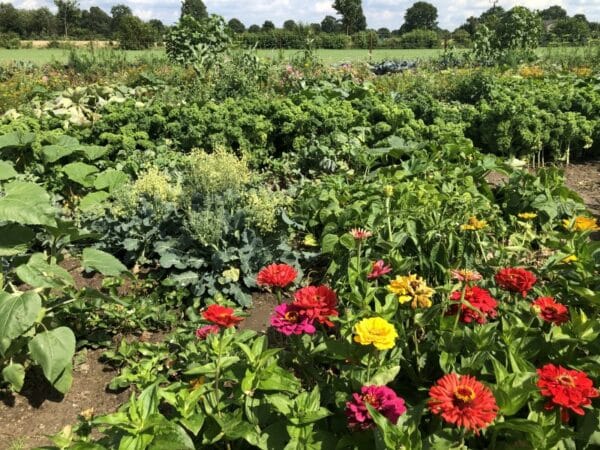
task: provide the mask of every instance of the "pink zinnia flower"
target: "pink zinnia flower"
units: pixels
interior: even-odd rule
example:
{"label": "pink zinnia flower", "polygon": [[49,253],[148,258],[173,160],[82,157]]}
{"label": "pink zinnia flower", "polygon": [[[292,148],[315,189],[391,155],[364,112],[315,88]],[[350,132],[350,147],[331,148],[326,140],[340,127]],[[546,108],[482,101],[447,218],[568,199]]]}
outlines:
{"label": "pink zinnia flower", "polygon": [[197,329],[195,333],[196,337],[201,340],[205,340],[209,334],[216,334],[220,331],[220,327],[217,325],[207,325]]}
{"label": "pink zinnia flower", "polygon": [[365,240],[373,235],[372,234],[371,232],[363,228],[354,228],[349,231],[349,232],[355,240]]}
{"label": "pink zinnia flower", "polygon": [[366,402],[389,420],[395,425],[399,417],[406,412],[405,402],[401,397],[397,396],[395,392],[386,386],[372,386],[362,386],[360,394],[356,393],[352,394],[352,400],[346,403],[346,409],[345,413],[348,419],[348,424],[351,429],[356,430],[366,430],[373,427],[374,423],[367,408]]}
{"label": "pink zinnia flower", "polygon": [[371,280],[376,279],[391,272],[392,268],[385,264],[384,260],[379,260],[373,263],[371,272],[367,275],[367,279]]}
{"label": "pink zinnia flower", "polygon": [[478,281],[482,279],[482,276],[477,271],[466,269],[452,269],[451,272],[452,278],[462,282],[467,282]]}
{"label": "pink zinnia flower", "polygon": [[303,313],[302,309],[292,304],[281,304],[276,307],[274,313],[271,317],[271,326],[281,333],[287,336],[294,334],[298,335],[306,333],[307,334],[313,334],[316,330],[311,319],[304,314]]}

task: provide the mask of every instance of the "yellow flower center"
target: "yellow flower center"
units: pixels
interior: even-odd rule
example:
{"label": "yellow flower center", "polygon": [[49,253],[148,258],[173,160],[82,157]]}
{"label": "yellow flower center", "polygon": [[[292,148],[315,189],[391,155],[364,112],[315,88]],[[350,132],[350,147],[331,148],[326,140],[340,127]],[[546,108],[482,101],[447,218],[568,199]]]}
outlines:
{"label": "yellow flower center", "polygon": [[284,316],[285,320],[291,323],[297,323],[298,321],[298,313],[295,311],[287,311]]}
{"label": "yellow flower center", "polygon": [[557,381],[564,386],[575,387],[575,382],[572,376],[567,374],[564,374],[557,377]]}
{"label": "yellow flower center", "polygon": [[475,399],[476,395],[474,391],[471,387],[463,385],[460,385],[455,389],[454,394],[455,398],[465,403],[469,403]]}

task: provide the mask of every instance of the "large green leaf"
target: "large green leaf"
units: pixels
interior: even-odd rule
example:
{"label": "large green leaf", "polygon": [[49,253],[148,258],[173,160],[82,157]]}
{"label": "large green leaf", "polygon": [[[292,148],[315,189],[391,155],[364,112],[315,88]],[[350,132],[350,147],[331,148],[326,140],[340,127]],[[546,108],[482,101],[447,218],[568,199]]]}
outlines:
{"label": "large green leaf", "polygon": [[94,174],[98,172],[98,169],[94,166],[90,165],[80,162],[76,162],[65,165],[62,169],[69,179],[85,187],[92,187],[94,182]]}
{"label": "large green leaf", "polygon": [[26,146],[32,143],[35,139],[35,134],[31,132],[25,132],[17,131],[0,136],[0,150],[7,148],[17,148]]}
{"label": "large green leaf", "polygon": [[42,307],[41,298],[34,292],[28,292],[20,294],[10,294],[0,290],[0,353],[4,354],[9,347],[12,340],[20,336],[34,325]]}
{"label": "large green leaf", "polygon": [[29,249],[29,243],[35,236],[34,232],[29,228],[19,224],[10,223],[0,227],[0,256],[11,256],[23,253]]}
{"label": "large green leaf", "polygon": [[51,144],[43,146],[41,150],[43,158],[47,163],[53,163],[78,151],[80,147],[79,141],[71,136],[61,135],[50,138]]}
{"label": "large green leaf", "polygon": [[100,158],[106,155],[109,151],[109,147],[104,147],[92,145],[90,146],[81,146],[79,150],[85,157],[88,161],[92,161]]}
{"label": "large green leaf", "polygon": [[105,200],[111,196],[107,192],[103,191],[99,191],[97,192],[93,192],[88,194],[81,199],[79,205],[79,209],[83,212],[91,211],[103,204]]}
{"label": "large green leaf", "polygon": [[44,254],[37,253],[31,256],[27,264],[17,267],[15,271],[18,277],[25,283],[35,288],[61,288],[67,286],[73,286],[74,282],[73,278],[68,271],[54,263],[48,263]]}
{"label": "large green leaf", "polygon": [[83,250],[83,264],[84,268],[98,271],[104,275],[109,276],[117,276],[127,271],[127,269],[117,258],[105,252],[95,249],[87,248]]}
{"label": "large green leaf", "polygon": [[0,160],[0,180],[5,180],[13,178],[17,176],[18,174],[14,168],[12,163],[11,162],[3,161]]}
{"label": "large green leaf", "polygon": [[14,222],[22,224],[41,225],[56,226],[55,209],[51,204],[49,195],[45,190],[36,184],[18,181],[14,181],[5,186],[5,196],[0,199],[0,221]]}
{"label": "large green leaf", "polygon": [[63,375],[64,371],[72,367],[71,363],[75,350],[76,339],[73,333],[68,327],[61,327],[53,330],[44,332],[36,335],[29,343],[29,348],[32,359],[40,365],[47,379],[53,384],[59,381]]}
{"label": "large green leaf", "polygon": [[19,392],[22,388],[24,383],[25,375],[25,368],[20,364],[11,364],[2,369],[2,375],[5,381],[11,384],[13,390]]}
{"label": "large green leaf", "polygon": [[98,174],[94,182],[94,187],[99,190],[106,189],[110,192],[113,192],[120,187],[126,183],[129,179],[129,177],[121,171],[113,169],[110,169]]}

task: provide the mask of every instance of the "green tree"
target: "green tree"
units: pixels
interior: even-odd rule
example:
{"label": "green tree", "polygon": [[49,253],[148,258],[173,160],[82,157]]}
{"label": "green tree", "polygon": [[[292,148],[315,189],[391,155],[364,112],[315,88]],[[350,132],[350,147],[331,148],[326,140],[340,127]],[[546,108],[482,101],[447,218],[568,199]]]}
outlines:
{"label": "green tree", "polygon": [[565,18],[557,21],[552,28],[551,33],[558,40],[562,42],[567,42],[573,44],[577,44],[581,45],[586,44],[591,34],[590,26],[587,21],[574,17],[572,18]]}
{"label": "green tree", "polygon": [[0,33],[16,33],[21,34],[23,33],[24,23],[23,16],[19,10],[14,7],[11,3],[0,3]]}
{"label": "green tree", "polygon": [[342,17],[342,28],[344,32],[349,35],[366,29],[367,23],[363,12],[361,0],[335,0],[332,6]]}
{"label": "green tree", "polygon": [[248,28],[248,32],[253,33],[259,33],[261,30],[260,26],[255,24],[253,24]]}
{"label": "green tree", "polygon": [[321,23],[321,31],[327,33],[332,33],[339,32],[341,28],[341,24],[339,20],[332,16],[326,16]]}
{"label": "green tree", "polygon": [[181,18],[185,15],[189,15],[193,17],[198,20],[200,20],[208,17],[208,13],[205,5],[202,0],[183,0],[181,8]]}
{"label": "green tree", "polygon": [[385,28],[379,28],[377,31],[378,37],[381,39],[386,39],[390,37],[391,37],[391,31],[387,28],[383,27]]}
{"label": "green tree", "polygon": [[284,30],[293,32],[298,30],[298,27],[295,21],[291,19],[287,20],[283,23],[283,28]]}
{"label": "green tree", "polygon": [[491,30],[495,29],[500,19],[506,12],[504,8],[500,6],[493,6],[480,15],[478,22],[484,25]]}
{"label": "green tree", "polygon": [[228,27],[235,33],[238,34],[242,33],[246,30],[245,26],[240,20],[236,18],[232,18],[228,23]]}
{"label": "green tree", "polygon": [[28,36],[49,37],[56,34],[56,18],[52,12],[47,8],[40,8],[29,11],[25,18],[25,31]]}
{"label": "green tree", "polygon": [[437,30],[437,19],[438,15],[437,8],[429,3],[420,1],[413,4],[406,12],[404,18],[405,21],[401,28],[402,32],[407,32],[418,29],[431,30]]}
{"label": "green tree", "polygon": [[127,5],[121,4],[117,4],[111,8],[111,17],[112,15],[111,26],[113,32],[118,32],[120,29],[120,22],[122,18],[129,16],[133,16],[133,12]]}
{"label": "green tree", "polygon": [[539,44],[542,28],[541,20],[537,14],[524,7],[518,6],[513,8],[501,16],[495,31],[496,48],[510,50],[534,50]]}
{"label": "green tree", "polygon": [[268,20],[264,22],[262,26],[262,31],[271,31],[275,29],[276,28],[273,22]]}
{"label": "green tree", "polygon": [[132,15],[126,15],[120,19],[119,25],[118,36],[120,48],[128,50],[140,50],[150,48],[156,41],[156,32],[150,25],[145,23],[137,17]]}
{"label": "green tree", "polygon": [[542,20],[558,20],[567,18],[567,11],[560,6],[555,5],[543,10],[539,14]]}
{"label": "green tree", "polygon": [[112,20],[110,15],[97,6],[93,6],[87,11],[82,11],[80,25],[84,30],[88,30],[90,35],[95,36],[110,37],[111,31],[111,24]]}
{"label": "green tree", "polygon": [[58,9],[57,16],[60,20],[62,24],[65,38],[68,38],[69,25],[76,21],[80,14],[79,6],[79,2],[75,0],[54,0],[54,3]]}

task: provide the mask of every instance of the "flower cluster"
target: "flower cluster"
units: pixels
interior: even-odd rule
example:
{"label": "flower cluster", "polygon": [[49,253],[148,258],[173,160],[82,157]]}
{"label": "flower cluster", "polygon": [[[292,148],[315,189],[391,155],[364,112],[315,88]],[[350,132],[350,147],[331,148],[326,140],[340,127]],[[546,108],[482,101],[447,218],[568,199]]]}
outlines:
{"label": "flower cluster", "polygon": [[432,303],[431,298],[435,291],[431,288],[427,286],[426,282],[420,277],[414,274],[406,276],[397,276],[388,286],[389,291],[397,295],[400,303],[405,303],[411,300],[411,306],[414,310],[417,307],[427,308],[431,307]]}
{"label": "flower cluster", "polygon": [[600,394],[593,386],[592,382],[585,373],[577,370],[572,370],[552,364],[548,364],[537,370],[539,378],[537,384],[543,397],[547,397],[545,408],[552,411],[556,407],[560,408],[562,420],[566,422],[569,418],[569,410],[578,415],[584,415],[583,407],[591,405],[591,399],[599,396]]}
{"label": "flower cluster", "polygon": [[355,327],[355,334],[354,341],[362,345],[374,345],[377,349],[382,350],[393,348],[395,340],[398,336],[397,332],[393,325],[388,322],[384,319],[378,317],[362,319]]}
{"label": "flower cluster", "polygon": [[523,268],[502,268],[495,276],[496,283],[503,289],[512,292],[516,292],[521,294],[525,298],[537,281],[536,276],[531,272]]}
{"label": "flower cluster", "polygon": [[353,430],[366,430],[375,426],[366,405],[368,404],[384,416],[394,424],[396,424],[400,416],[406,412],[405,402],[401,397],[397,396],[393,390],[385,386],[370,386],[362,386],[360,394],[356,393],[352,394],[352,400],[346,403],[346,415],[348,419],[348,425]]}
{"label": "flower cluster", "polygon": [[329,327],[333,327],[333,323],[330,318],[339,314],[337,308],[337,297],[334,291],[326,286],[310,286],[299,289],[294,295],[294,300],[290,305],[285,304],[278,306],[271,318],[271,325],[278,331],[286,335],[307,333],[311,334],[315,332],[314,322],[317,322]]}
{"label": "flower cluster", "polygon": [[428,406],[432,413],[441,416],[447,422],[474,432],[478,434],[481,429],[486,427],[493,422],[497,415],[498,407],[491,390],[473,377],[467,375],[463,376],[452,373],[444,376],[430,389]]}

